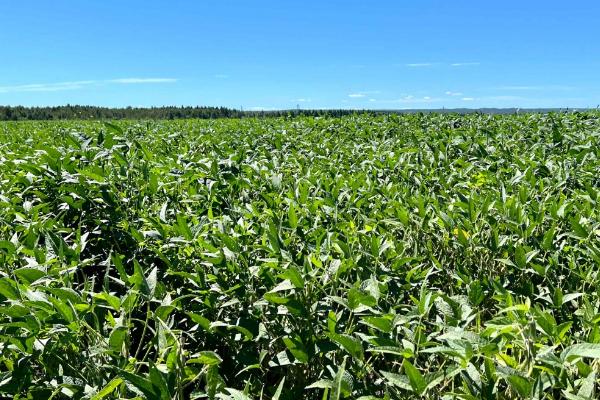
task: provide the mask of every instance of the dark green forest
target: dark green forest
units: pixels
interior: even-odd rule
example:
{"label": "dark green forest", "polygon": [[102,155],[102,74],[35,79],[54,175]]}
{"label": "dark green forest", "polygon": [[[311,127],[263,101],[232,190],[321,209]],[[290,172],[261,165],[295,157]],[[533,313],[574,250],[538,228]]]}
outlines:
{"label": "dark green forest", "polygon": [[[512,114],[520,111],[516,108],[498,109],[448,109],[426,110],[360,110],[338,109],[324,109],[320,110],[302,109],[266,111],[247,111],[222,107],[196,106],[184,106],[180,107],[174,106],[139,108],[134,107],[116,108],[76,105],[66,105],[64,106],[38,107],[10,106],[0,106],[0,120],[5,121],[36,120],[87,120],[110,119],[151,119],[162,120],[185,119],[206,119],[229,118],[258,117],[312,116],[320,116],[337,117],[355,114],[398,114],[418,112],[458,113],[463,114],[477,112],[493,114]],[[547,109],[526,110],[529,111],[559,111]]]}
{"label": "dark green forest", "polygon": [[179,107],[175,106],[140,108],[131,107],[121,108],[114,108],[91,106],[67,105],[65,106],[39,107],[9,106],[0,106],[0,120],[8,121],[31,120],[87,120],[110,119],[153,119],[162,120],[185,119],[207,119],[253,117],[262,116],[272,116],[276,117],[292,115],[319,116],[340,116],[352,114],[357,110],[292,110],[270,111],[246,111],[222,107],[193,107],[189,106]]}

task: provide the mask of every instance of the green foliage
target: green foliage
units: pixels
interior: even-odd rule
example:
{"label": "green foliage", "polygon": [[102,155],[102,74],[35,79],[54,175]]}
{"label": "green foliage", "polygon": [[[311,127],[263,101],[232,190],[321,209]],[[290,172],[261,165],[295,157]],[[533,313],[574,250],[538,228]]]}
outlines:
{"label": "green foliage", "polygon": [[7,122],[0,125],[0,397],[28,399],[308,399],[485,398],[587,399],[597,396],[600,352],[600,175],[600,119],[597,112],[499,115],[413,114],[409,115],[276,118],[208,121],[194,120],[142,122]]}

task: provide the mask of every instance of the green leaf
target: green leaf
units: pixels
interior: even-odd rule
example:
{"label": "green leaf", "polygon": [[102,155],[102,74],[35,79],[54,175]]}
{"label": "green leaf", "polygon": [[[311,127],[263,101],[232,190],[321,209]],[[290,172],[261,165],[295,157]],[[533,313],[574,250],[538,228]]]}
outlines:
{"label": "green leaf", "polygon": [[561,359],[565,361],[570,362],[578,358],[591,358],[596,359],[600,358],[600,343],[582,343],[580,344],[576,344],[566,348],[561,354]]}
{"label": "green leaf", "polygon": [[331,393],[330,400],[340,400],[342,397],[342,388],[344,377],[346,361],[346,358],[344,357],[342,364],[339,368],[333,380],[332,390]]}
{"label": "green leaf", "polygon": [[134,260],[134,273],[130,278],[130,282],[135,285],[138,290],[144,295],[148,297],[150,296],[150,289],[145,277],[141,266],[137,260]]}
{"label": "green leaf", "polygon": [[110,259],[115,267],[115,268],[119,274],[120,279],[124,281],[124,282],[128,282],[129,278],[127,274],[123,265],[121,256],[117,254],[112,254],[110,258]]}
{"label": "green leaf", "polygon": [[46,276],[46,273],[40,269],[24,267],[14,271],[15,275],[22,281],[29,284],[34,282],[42,277]]}
{"label": "green leaf", "polygon": [[115,124],[108,122],[104,122],[105,127],[110,131],[117,134],[122,135],[123,133],[123,129],[119,126]]}
{"label": "green leaf", "polygon": [[405,358],[402,363],[404,371],[408,377],[410,385],[413,391],[420,395],[424,394],[427,386],[427,382],[424,378],[420,371],[416,368]]}
{"label": "green leaf", "polygon": [[225,400],[253,400],[248,395],[243,392],[236,389],[230,388],[228,388],[224,389],[228,392],[228,396],[222,393],[218,393],[215,398],[217,398]]}
{"label": "green leaf", "polygon": [[333,311],[329,311],[328,313],[327,322],[327,327],[329,331],[329,333],[335,333],[337,324],[337,319],[336,315]]}
{"label": "green leaf", "polygon": [[592,370],[588,375],[582,382],[577,394],[579,397],[591,399],[595,398],[596,372]]}
{"label": "green leaf", "polygon": [[15,300],[19,299],[19,291],[15,282],[8,278],[0,278],[0,294],[6,298],[11,300]]}
{"label": "green leaf", "polygon": [[130,383],[138,389],[145,395],[150,399],[161,399],[161,395],[159,391],[158,393],[150,380],[139,375],[126,371],[122,369],[117,369],[120,376],[125,380]]}
{"label": "green leaf", "polygon": [[571,226],[572,232],[574,236],[580,239],[585,239],[589,236],[589,232],[588,231],[583,225],[581,225],[579,217],[576,216],[571,219]]}
{"label": "green leaf", "polygon": [[148,295],[149,297],[153,297],[154,295],[157,283],[157,267],[154,267],[150,272],[146,278],[146,284],[148,288]]}
{"label": "green leaf", "polygon": [[304,389],[331,389],[333,386],[333,381],[328,379],[321,379],[305,387],[307,388]]}
{"label": "green leaf", "polygon": [[553,226],[544,234],[542,242],[542,248],[545,250],[551,250],[553,247],[553,242],[556,230],[556,226]]}
{"label": "green leaf", "polygon": [[219,374],[217,365],[209,365],[207,371],[206,376],[206,380],[207,384],[206,387],[206,391],[210,399],[215,399],[217,392],[221,391],[225,384],[222,378]]}
{"label": "green leaf", "polygon": [[568,321],[561,324],[559,324],[556,328],[557,336],[560,340],[564,340],[566,335],[570,329],[573,324],[573,321]]}
{"label": "green leaf", "polygon": [[296,229],[298,225],[298,221],[294,205],[295,204],[291,203],[288,210],[288,220],[290,228],[295,229]]}
{"label": "green leaf", "polygon": [[515,250],[515,264],[521,269],[525,269],[527,264],[526,253],[525,249],[521,246],[517,246]]}
{"label": "green leaf", "polygon": [[364,358],[363,352],[363,348],[360,340],[352,336],[344,334],[328,333],[326,334],[331,340],[339,345],[349,353],[353,357],[357,359],[362,361]]}
{"label": "green leaf", "polygon": [[114,378],[98,392],[93,396],[92,396],[90,400],[100,400],[113,393],[118,387],[120,385],[123,383],[123,379],[119,378]]}
{"label": "green leaf", "polygon": [[484,294],[482,286],[479,280],[474,280],[469,286],[469,290],[468,295],[469,301],[474,305],[478,305],[482,303],[485,298],[485,294]]}
{"label": "green leaf", "polygon": [[269,241],[274,251],[278,254],[280,253],[279,233],[278,232],[277,226],[271,220],[268,225],[267,235],[269,239]]}
{"label": "green leaf", "polygon": [[364,293],[357,289],[351,288],[348,292],[348,303],[351,309],[355,310],[361,305],[365,305],[369,307],[374,307],[377,303],[376,299],[371,295]]}
{"label": "green leaf", "polygon": [[105,183],[106,181],[105,177],[102,176],[97,173],[87,170],[78,170],[78,173],[83,176],[90,179],[92,181],[100,183]]}
{"label": "green leaf", "polygon": [[529,398],[531,391],[532,386],[529,380],[521,376],[517,375],[511,375],[506,378],[508,382],[512,389],[516,391],[521,397],[525,398]]}
{"label": "green leaf", "polygon": [[123,344],[127,340],[129,332],[127,328],[123,326],[119,326],[114,328],[110,335],[109,341],[109,345],[114,352],[121,353]]}
{"label": "green leaf", "polygon": [[284,337],[283,340],[286,346],[290,351],[295,358],[301,363],[309,363],[309,356],[305,347],[301,340],[298,338]]}
{"label": "green leaf", "polygon": [[361,317],[361,320],[359,322],[385,333],[390,333],[392,329],[392,321],[388,318],[382,317],[364,316],[366,317]]}
{"label": "green leaf", "polygon": [[113,310],[118,311],[120,308],[121,303],[119,298],[115,296],[105,292],[100,292],[102,293],[94,293],[93,296],[96,299],[102,300],[106,302]]}
{"label": "green leaf", "polygon": [[283,297],[279,296],[275,293],[267,293],[263,296],[265,300],[271,303],[283,305],[293,314],[300,315],[305,315],[305,309],[301,303],[293,297],[289,296],[287,297]]}
{"label": "green leaf", "polygon": [[205,331],[210,332],[212,331],[211,326],[211,321],[201,315],[189,312],[187,314],[194,323],[196,323],[202,327]]}
{"label": "green leaf", "polygon": [[570,302],[584,295],[583,293],[571,293],[564,295],[562,299],[562,304],[565,304]]}
{"label": "green leaf", "polygon": [[0,240],[0,249],[5,251],[8,255],[12,255],[16,253],[16,248],[14,244],[9,241],[4,240]]}
{"label": "green leaf", "polygon": [[198,356],[188,360],[186,363],[191,364],[197,363],[207,365],[218,365],[223,361],[221,357],[216,353],[212,351],[203,351],[198,354]]}
{"label": "green leaf", "polygon": [[285,380],[285,378],[286,380],[285,375],[280,382],[272,398],[272,400],[279,400],[284,386]]}
{"label": "green leaf", "polygon": [[296,286],[289,280],[286,279],[278,284],[278,285],[269,291],[268,293],[273,293],[290,290],[295,289]]}
{"label": "green leaf", "polygon": [[54,307],[66,322],[70,323],[75,320],[75,314],[73,310],[68,303],[50,296],[49,295],[48,299],[54,306]]}
{"label": "green leaf", "polygon": [[404,390],[412,391],[413,388],[407,376],[389,372],[383,371],[379,371],[389,383],[393,386],[395,386]]}
{"label": "green leaf", "polygon": [[180,214],[177,214],[176,221],[177,219],[177,227],[179,234],[183,236],[186,240],[191,240],[193,239],[193,235],[191,230],[188,225],[187,219],[184,215]]}
{"label": "green leaf", "polygon": [[298,289],[303,289],[305,285],[305,281],[300,273],[296,267],[290,266],[280,274],[277,277],[288,280]]}
{"label": "green leaf", "polygon": [[150,380],[156,391],[157,388],[160,395],[160,400],[171,400],[172,398],[171,394],[169,390],[169,386],[166,381],[162,373],[156,368],[154,364],[151,363],[149,374]]}

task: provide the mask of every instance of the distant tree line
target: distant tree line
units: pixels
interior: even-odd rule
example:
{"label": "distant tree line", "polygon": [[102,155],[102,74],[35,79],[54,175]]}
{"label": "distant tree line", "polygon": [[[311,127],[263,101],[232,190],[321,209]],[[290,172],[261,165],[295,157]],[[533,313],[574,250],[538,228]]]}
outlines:
{"label": "distant tree line", "polygon": [[[136,107],[116,108],[74,105],[66,105],[64,106],[42,107],[0,106],[0,121],[37,120],[75,120],[130,119],[207,119],[257,117],[281,117],[302,115],[307,116],[325,116],[336,117],[358,113],[381,114],[397,114],[423,112],[457,113],[462,114],[476,112],[491,114],[508,114],[519,112],[517,108],[495,109],[490,108],[474,110],[470,109],[398,110],[360,110],[338,109],[323,109],[319,110],[307,109],[264,111],[247,111],[222,107],[210,107],[172,106],[140,108]],[[558,109],[527,109],[520,112],[539,112],[558,111]]]}
{"label": "distant tree line", "polygon": [[68,120],[129,119],[201,119],[234,118],[269,116],[287,116],[296,115],[319,116],[341,116],[361,112],[356,110],[288,110],[266,111],[246,111],[222,107],[178,107],[174,106],[141,108],[134,107],[118,108],[99,107],[95,106],[67,105],[65,106],[42,107],[0,106],[0,120],[8,121],[29,120]]}

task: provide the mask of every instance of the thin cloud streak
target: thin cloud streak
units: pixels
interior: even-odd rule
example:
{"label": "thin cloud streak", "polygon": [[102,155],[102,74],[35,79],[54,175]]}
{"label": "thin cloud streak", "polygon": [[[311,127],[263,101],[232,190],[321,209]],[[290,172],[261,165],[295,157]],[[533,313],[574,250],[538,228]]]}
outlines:
{"label": "thin cloud streak", "polygon": [[456,67],[473,66],[477,66],[481,64],[480,62],[457,62],[453,63],[437,62],[421,62],[417,63],[408,63],[404,64],[404,66],[412,68],[430,67],[435,66],[445,66]]}
{"label": "thin cloud streak", "polygon": [[177,79],[171,78],[124,78],[120,79],[116,79],[105,81],[109,83],[128,84],[134,84],[157,83],[173,83],[177,82]]}
{"label": "thin cloud streak", "polygon": [[481,64],[480,62],[457,62],[459,63],[455,63],[449,64],[453,67],[470,66],[477,66]]}
{"label": "thin cloud streak", "polygon": [[96,81],[91,81],[78,81],[64,82],[44,84],[30,84],[7,86],[0,86],[0,93],[19,92],[49,92],[65,90],[70,90],[83,88],[85,86],[90,85],[96,83]]}
{"label": "thin cloud streak", "polygon": [[434,63],[426,62],[424,63],[409,63],[405,64],[405,66],[413,68],[424,67],[429,67],[434,65]]}
{"label": "thin cloud streak", "polygon": [[379,90],[369,90],[367,91],[361,91],[352,93],[348,95],[348,97],[353,98],[363,98],[368,96],[369,95],[374,95],[379,94],[382,92]]}
{"label": "thin cloud streak", "polygon": [[397,99],[387,100],[377,100],[378,103],[393,104],[421,104],[434,103],[438,102],[443,101],[443,99],[435,97],[423,96],[425,97],[415,97],[411,95],[408,95]]}
{"label": "thin cloud streak", "polygon": [[92,80],[72,81],[52,83],[25,84],[21,85],[0,86],[0,93],[36,92],[51,92],[73,90],[88,88],[94,86],[99,86],[105,84],[148,84],[171,83],[177,82],[177,79],[171,78],[119,78],[121,79],[101,80]]}

